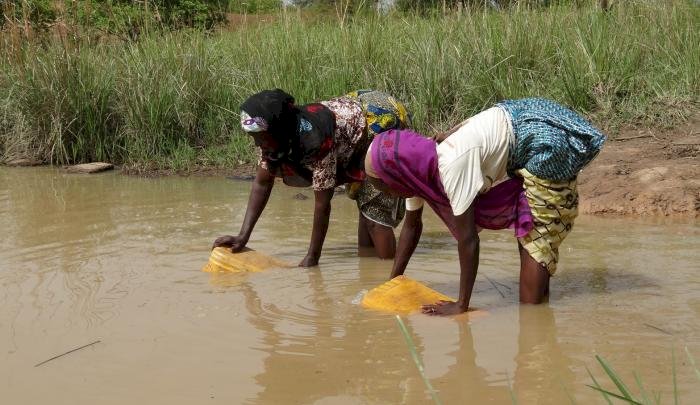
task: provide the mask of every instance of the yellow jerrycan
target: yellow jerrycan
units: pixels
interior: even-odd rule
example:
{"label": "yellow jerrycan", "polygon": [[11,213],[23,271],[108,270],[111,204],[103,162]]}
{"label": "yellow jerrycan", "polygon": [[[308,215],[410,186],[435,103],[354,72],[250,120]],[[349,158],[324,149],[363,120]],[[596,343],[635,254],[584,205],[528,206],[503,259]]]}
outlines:
{"label": "yellow jerrycan", "polygon": [[285,268],[292,267],[290,264],[254,250],[246,248],[240,252],[236,253],[232,253],[229,248],[221,247],[217,247],[212,250],[208,263],[202,269],[203,272],[214,273],[258,272],[272,268]]}
{"label": "yellow jerrycan", "polygon": [[433,304],[441,300],[448,301],[455,301],[454,299],[438,292],[426,286],[419,282],[402,275],[394,278],[369,291],[364,297],[361,302],[362,306],[366,308],[406,314],[420,310],[422,305],[429,304]]}

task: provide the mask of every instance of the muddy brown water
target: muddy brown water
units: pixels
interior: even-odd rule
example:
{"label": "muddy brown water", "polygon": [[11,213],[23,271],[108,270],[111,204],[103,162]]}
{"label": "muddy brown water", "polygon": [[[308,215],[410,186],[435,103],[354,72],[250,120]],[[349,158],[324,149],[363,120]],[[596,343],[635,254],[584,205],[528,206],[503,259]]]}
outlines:
{"label": "muddy brown water", "polygon": [[[51,168],[0,168],[0,385],[2,404],[194,404],[198,403],[327,404],[431,403],[430,397],[393,315],[364,310],[357,303],[359,295],[387,279],[391,263],[355,256],[356,209],[344,195],[334,199],[332,220],[320,268],[270,271],[247,275],[213,276],[200,272],[215,236],[237,231],[243,216],[250,184],[218,178],[133,178],[111,173],[95,175],[69,175]],[[663,403],[672,401],[674,349],[679,390],[683,403],[700,403],[700,384],[685,354],[685,346],[700,359],[700,224],[695,220],[581,217],[563,248],[559,273],[552,283],[552,299],[546,306],[518,306],[518,257],[511,232],[482,232],[481,262],[472,304],[490,313],[482,318],[435,319],[420,314],[404,317],[429,380],[443,404],[512,403],[511,395],[520,403],[604,403],[601,396],[585,385],[592,383],[586,368],[607,388],[614,388],[595,361],[596,353],[605,357],[636,392],[633,371],[639,374],[648,390],[661,391]],[[277,187],[253,235],[249,246],[297,263],[303,257],[308,241],[313,200],[294,200],[298,188]],[[407,274],[446,294],[457,296],[458,267],[455,243],[436,219],[431,216]],[[101,342],[35,367],[41,361],[97,340]]]}

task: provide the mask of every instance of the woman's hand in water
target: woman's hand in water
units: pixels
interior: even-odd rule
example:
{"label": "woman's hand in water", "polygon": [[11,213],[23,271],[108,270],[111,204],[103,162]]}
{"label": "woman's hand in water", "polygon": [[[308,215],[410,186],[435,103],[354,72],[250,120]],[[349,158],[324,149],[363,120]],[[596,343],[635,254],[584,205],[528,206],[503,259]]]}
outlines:
{"label": "woman's hand in water", "polygon": [[442,316],[449,315],[454,315],[466,312],[466,308],[463,308],[460,304],[456,302],[446,301],[440,301],[435,304],[425,305],[422,306],[422,313],[433,316],[438,315]]}
{"label": "woman's hand in water", "polygon": [[247,240],[240,236],[236,236],[227,235],[219,237],[215,240],[212,249],[218,247],[225,247],[230,248],[233,253],[239,252],[247,245]]}
{"label": "woman's hand in water", "polygon": [[315,255],[307,254],[305,258],[299,263],[299,267],[306,267],[304,268],[312,267],[318,265],[319,259],[320,258],[313,256]]}

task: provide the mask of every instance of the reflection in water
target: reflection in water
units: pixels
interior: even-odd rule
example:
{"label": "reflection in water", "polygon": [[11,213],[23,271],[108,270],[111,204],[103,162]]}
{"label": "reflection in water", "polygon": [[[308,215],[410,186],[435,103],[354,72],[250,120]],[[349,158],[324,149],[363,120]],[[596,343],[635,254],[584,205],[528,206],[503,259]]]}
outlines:
{"label": "reflection in water", "polygon": [[[264,333],[261,346],[255,349],[265,351],[264,371],[255,377],[256,382],[263,388],[253,403],[273,404],[277,403],[306,404],[322,400],[328,401],[352,398],[360,399],[359,403],[402,403],[406,397],[423,397],[422,386],[413,381],[412,362],[408,356],[385,356],[395,351],[402,342],[397,330],[384,319],[370,319],[360,310],[338,305],[329,293],[320,271],[309,271],[308,278],[311,294],[308,301],[310,315],[297,319],[305,329],[285,327],[285,320],[271,315],[275,307],[265,309],[252,288],[248,286],[242,290],[246,297],[246,305],[250,313],[250,322],[260,331]],[[385,375],[394,376],[391,380],[386,380]],[[395,379],[404,380],[398,386]],[[328,308],[332,308],[329,317]]]}
{"label": "reflection in water", "polygon": [[[512,403],[514,397],[518,403],[531,404],[557,404],[569,402],[569,383],[574,376],[571,370],[572,361],[564,352],[559,343],[553,310],[547,305],[535,306],[523,306],[493,314],[488,318],[481,318],[467,322],[465,318],[453,321],[454,329],[441,332],[454,334],[454,340],[443,336],[435,339],[432,325],[419,325],[425,321],[415,318],[413,322],[419,324],[414,330],[433,346],[424,346],[422,353],[428,370],[438,368],[431,373],[440,397],[445,403],[492,403],[497,404]],[[442,357],[446,363],[440,367],[431,367],[431,362],[439,362]]]}
{"label": "reflection in water", "polygon": [[[297,327],[291,327],[275,305],[262,303],[251,284],[245,283],[240,285],[250,315],[249,320],[263,335],[260,346],[254,348],[265,353],[264,370],[254,378],[263,389],[251,402],[304,404],[324,400],[358,398],[360,403],[424,403],[429,397],[392,316],[368,317],[366,312],[348,309],[335,303],[328,291],[333,289],[324,283],[322,272],[312,271],[307,274],[310,291],[307,316],[295,316]],[[480,403],[510,403],[514,396],[519,403],[557,404],[567,400],[572,379],[571,362],[558,343],[554,313],[548,305],[536,306],[520,306],[517,310],[518,322],[506,345],[517,346],[509,359],[486,359],[484,367],[478,363],[481,352],[509,352],[499,345],[505,343],[482,335],[477,344],[471,328],[480,328],[481,317],[472,322],[463,317],[454,321],[429,319],[420,315],[409,317],[408,327],[418,350],[427,364],[442,356],[452,363],[444,371],[433,377],[439,397],[446,403],[459,403],[468,398]],[[440,332],[455,334],[456,344],[442,346],[432,338],[434,331],[429,323],[450,322],[457,329]],[[512,329],[514,324],[501,322],[490,325],[500,330]],[[387,381],[387,374],[399,379],[399,383]]]}
{"label": "reflection in water", "polygon": [[533,403],[541,404],[546,403],[564,403],[567,397],[566,393],[570,389],[564,383],[572,380],[571,361],[561,348],[557,339],[554,314],[547,304],[542,306],[520,306],[519,314],[518,353],[515,360],[517,365],[514,377],[514,390],[519,402],[524,404]]}
{"label": "reflection in water", "polygon": [[[99,270],[100,247],[98,242],[115,225],[109,203],[101,205],[101,201],[114,201],[114,187],[105,187],[110,181],[106,176],[89,180],[61,175],[37,176],[35,171],[15,171],[10,175],[0,174],[3,197],[1,209],[2,220],[0,224],[11,237],[3,239],[2,251],[7,264],[0,278],[3,285],[13,287],[6,290],[5,303],[15,319],[20,318],[30,305],[33,310],[32,323],[39,325],[49,324],[59,319],[64,323],[66,314],[72,314],[70,323],[76,322],[88,325],[99,324],[115,316],[114,302],[123,298],[126,292],[118,282],[105,286],[105,279]],[[10,327],[11,339],[16,344],[16,328]],[[49,311],[36,310],[50,307]],[[96,194],[95,189],[105,191]]]}
{"label": "reflection in water", "polygon": [[[144,179],[115,175],[69,176],[55,169],[0,169],[0,329],[0,389],[4,402],[38,404],[205,403],[394,403],[421,404],[431,401],[392,315],[365,310],[352,302],[360,293],[386,281],[392,262],[356,256],[356,235],[343,224],[357,221],[354,203],[341,195],[336,199],[321,267],[307,270],[296,268],[241,275],[211,275],[200,272],[215,235],[235,232],[242,219],[250,185],[216,178],[178,178]],[[700,279],[698,275],[700,228],[694,221],[668,222],[582,217],[563,247],[561,266],[553,283],[550,305],[530,307],[517,305],[519,259],[511,232],[483,232],[481,262],[473,300],[474,305],[489,312],[489,317],[440,319],[416,315],[405,318],[430,379],[444,403],[511,403],[511,394],[521,403],[569,403],[569,395],[579,403],[599,403],[600,396],[585,386],[591,382],[586,367],[603,380],[593,354],[604,355],[629,382],[635,381],[631,371],[638,371],[651,389],[662,391],[662,398],[671,398],[671,347],[700,353]],[[303,257],[311,228],[313,200],[293,200],[296,189],[277,187],[251,239],[251,247],[295,263]],[[458,265],[454,241],[437,219],[427,214],[424,237],[409,265],[407,274],[448,295],[457,295]],[[683,403],[700,403],[696,376],[687,365],[678,364],[677,375]],[[97,338],[103,342],[37,368],[32,365]]]}
{"label": "reflection in water", "polygon": [[[505,381],[492,382],[493,375],[486,369],[477,364],[477,357],[480,349],[475,343],[470,324],[463,320],[455,322],[458,326],[457,333],[458,340],[456,349],[447,353],[454,360],[454,364],[448,367],[447,372],[437,378],[436,387],[439,391],[438,395],[446,403],[470,402],[503,404],[510,402],[511,394]],[[430,357],[426,357],[426,361],[430,361]],[[502,373],[507,370],[497,370]]]}

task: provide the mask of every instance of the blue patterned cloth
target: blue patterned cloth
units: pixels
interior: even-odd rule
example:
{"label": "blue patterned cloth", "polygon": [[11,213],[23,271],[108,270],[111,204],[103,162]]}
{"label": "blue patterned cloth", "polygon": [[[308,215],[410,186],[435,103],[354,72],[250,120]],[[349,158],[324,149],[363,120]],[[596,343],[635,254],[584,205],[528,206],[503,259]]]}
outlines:
{"label": "blue patterned cloth", "polygon": [[578,114],[550,100],[538,98],[526,98],[528,99],[509,100],[497,104],[510,114],[515,138],[515,145],[511,148],[508,169],[511,174],[516,170],[524,168],[534,175],[543,179],[559,182],[572,180],[599,152],[607,137]]}

